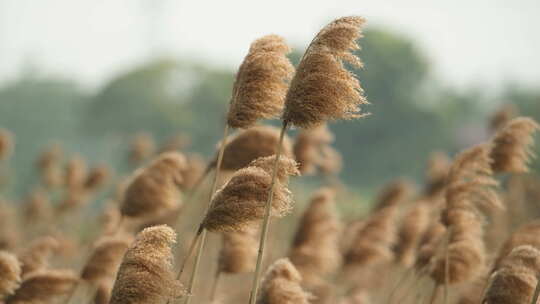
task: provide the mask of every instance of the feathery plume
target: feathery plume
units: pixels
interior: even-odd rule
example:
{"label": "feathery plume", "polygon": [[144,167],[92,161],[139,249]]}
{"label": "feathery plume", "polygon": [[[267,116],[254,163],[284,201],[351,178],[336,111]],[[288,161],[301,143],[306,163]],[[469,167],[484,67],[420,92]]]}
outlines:
{"label": "feathery plume", "polygon": [[138,234],[134,242],[126,253],[118,271],[117,278],[113,288],[111,297],[110,304],[124,304],[131,303],[135,304],[152,303],[160,303],[170,298],[182,297],[183,289],[179,281],[175,280],[172,265],[173,256],[171,251],[171,247],[176,241],[176,234],[170,227],[163,225],[147,228]]}
{"label": "feathery plume", "polygon": [[239,68],[234,82],[227,120],[228,125],[233,128],[248,128],[254,125],[260,119],[268,119],[277,117],[281,112],[289,82],[294,72],[294,67],[290,62],[286,55],[290,50],[282,37],[275,35],[267,35],[253,42],[251,46],[248,54]]}
{"label": "feathery plume", "polygon": [[420,242],[430,223],[431,207],[427,202],[419,201],[405,214],[398,232],[398,241],[394,251],[398,263],[406,267],[410,267],[415,263],[417,251]]}
{"label": "feathery plume", "polygon": [[93,167],[88,174],[84,182],[84,186],[83,186],[86,191],[94,191],[98,189],[105,184],[111,175],[111,171],[109,167],[105,165],[98,165],[100,166]]}
{"label": "feathery plume", "polygon": [[334,141],[334,136],[328,128],[326,124],[321,125],[310,129],[303,129],[299,132],[294,145],[293,150],[296,159],[299,163],[299,169],[302,174],[314,174],[318,171],[327,175],[336,174],[341,170],[342,164],[341,154],[329,145]]}
{"label": "feathery plume", "polygon": [[506,104],[502,106],[493,113],[489,120],[489,128],[491,132],[495,132],[503,127],[511,120],[517,116],[518,112],[515,106],[510,104]]}
{"label": "feathery plume", "polygon": [[394,207],[403,202],[407,200],[414,192],[414,188],[412,184],[408,181],[403,179],[398,179],[387,184],[380,190],[375,200],[375,210],[379,210],[388,207]]}
{"label": "feathery plume", "polygon": [[104,235],[110,235],[115,233],[120,223],[121,219],[121,215],[120,211],[114,202],[109,201],[103,211],[100,217],[100,221],[102,229]]}
{"label": "feathery plume", "polygon": [[[266,157],[276,154],[278,148],[279,136],[280,130],[272,126],[261,126],[252,127],[246,130],[240,131],[229,138],[223,152],[223,158],[221,168],[224,170],[238,170],[247,166],[254,160],[260,157]],[[288,157],[292,157],[291,140],[285,135],[283,140],[282,153]],[[216,161],[214,160],[211,166],[215,166]]]}
{"label": "feathery plume", "polygon": [[440,152],[434,152],[430,155],[426,172],[427,181],[426,182],[426,187],[424,191],[428,197],[432,197],[437,196],[443,192],[445,184],[446,177],[451,165],[451,161],[448,156],[444,153]]}
{"label": "feathery plume", "polygon": [[17,216],[17,211],[12,204],[0,198],[0,250],[10,250],[16,247],[18,244],[20,236],[19,229],[16,219],[18,215]]}
{"label": "feathery plume", "polygon": [[129,159],[130,162],[135,165],[140,163],[148,158],[154,154],[155,150],[155,144],[154,140],[150,134],[144,132],[140,132],[135,135],[132,140],[130,144]]}
{"label": "feathery plume", "polygon": [[30,192],[25,200],[24,208],[23,212],[24,216],[24,220],[28,223],[34,223],[45,222],[51,219],[53,212],[53,208],[51,204],[50,200],[46,192],[39,188],[37,188]]}
{"label": "feathery plume", "polygon": [[278,260],[271,265],[264,278],[262,284],[260,296],[256,303],[259,304],[308,304],[310,301],[311,295],[303,290],[301,286],[302,277],[291,262],[288,259],[284,258]]}
{"label": "feathery plume", "polygon": [[60,163],[61,163],[64,153],[60,145],[56,143],[53,143],[42,151],[37,160],[36,165],[39,172],[41,182],[45,187],[49,188],[53,188],[62,185],[64,179],[63,174]]}
{"label": "feathery plume", "polygon": [[132,240],[131,237],[125,236],[106,236],[99,239],[96,243],[93,251],[83,269],[81,273],[81,278],[86,281],[96,284],[101,281],[109,279],[114,279],[119,266],[125,253],[127,250]]}
{"label": "feathery plume", "polygon": [[361,37],[360,28],[364,23],[364,19],[360,17],[343,17],[332,22],[323,28],[314,39],[306,51],[291,82],[290,88],[285,99],[285,107],[283,115],[283,120],[296,126],[304,128],[311,128],[330,120],[358,118],[366,114],[359,114],[360,110],[359,106],[368,103],[364,96],[359,82],[352,73],[346,70],[344,62],[360,68],[363,63],[351,52],[359,48],[355,41]]}
{"label": "feathery plume", "polygon": [[206,165],[205,162],[201,156],[197,154],[187,155],[187,164],[184,170],[182,170],[182,174],[183,180],[181,186],[181,190],[189,190],[193,189],[196,185],[205,172]]}
{"label": "feathery plume", "polygon": [[502,172],[515,173],[519,173],[528,172],[528,166],[534,155],[531,148],[534,144],[534,133],[540,129],[540,125],[530,118],[524,117],[518,117],[510,121],[503,127],[499,129],[492,139],[493,143],[493,147],[491,151],[491,158],[493,159],[492,168],[494,172],[498,173]]}
{"label": "feathery plume", "polygon": [[75,156],[69,159],[65,169],[65,179],[64,184],[69,188],[76,189],[81,188],[84,182],[87,177],[87,166],[85,160],[79,156]]}
{"label": "feathery plume", "polygon": [[257,237],[257,232],[254,227],[248,226],[246,229],[239,231],[223,233],[223,245],[219,253],[218,266],[220,272],[227,273],[239,273],[250,272],[254,270],[256,261],[258,240]]}
{"label": "feathery plume", "polygon": [[308,208],[304,213],[302,217],[291,248],[289,255],[291,261],[307,281],[312,281],[312,278],[317,278],[330,273],[339,267],[341,260],[341,255],[339,245],[339,240],[342,229],[335,205],[335,192],[329,188],[320,188],[312,197]]}
{"label": "feathery plume", "polygon": [[10,157],[13,152],[14,147],[14,143],[13,134],[9,131],[5,129],[1,128],[0,129],[0,161],[6,160],[6,159]]}
{"label": "feathery plume", "polygon": [[497,182],[492,178],[491,161],[489,156],[490,144],[481,144],[459,154],[454,161],[447,178],[447,186],[445,195],[446,205],[442,215],[442,221],[449,229],[447,254],[438,258],[435,262],[431,271],[431,277],[439,284],[444,284],[447,278],[449,284],[460,283],[474,279],[479,274],[484,266],[486,258],[485,246],[483,238],[483,219],[480,215],[478,208],[483,207],[493,208],[502,206],[493,187],[497,186]]}
{"label": "feathery plume", "polygon": [[530,246],[525,245],[514,248],[497,269],[490,279],[490,283],[486,290],[485,297],[482,303],[491,304],[530,304],[536,286],[538,281],[538,276],[540,273],[540,251]]}
{"label": "feathery plume", "polygon": [[[265,205],[268,195],[268,190],[272,181],[271,172],[275,156],[260,158],[252,162],[249,166],[234,173],[230,180],[220,189],[213,195],[211,206],[202,224],[202,226],[210,231],[236,231],[244,229],[250,223],[263,218]],[[277,175],[277,183],[273,190],[273,194],[274,198],[272,203],[271,214],[278,217],[284,216],[291,211],[292,197],[291,193],[286,187],[289,175],[298,175],[299,173],[294,160],[285,157],[280,159],[279,169]]]}
{"label": "feathery plume", "polygon": [[437,250],[440,246],[443,238],[445,236],[447,229],[438,219],[433,221],[429,226],[426,232],[423,236],[418,247],[418,251],[415,263],[415,268],[417,272],[421,272],[425,271],[427,266],[429,266],[431,262],[434,258],[437,252]]}
{"label": "feathery plume", "polygon": [[157,215],[164,211],[175,209],[179,203],[180,192],[178,186],[183,182],[181,172],[186,166],[186,159],[180,152],[168,152],[162,154],[145,167],[137,170],[134,174],[130,182],[125,191],[124,197],[120,207],[122,215],[132,217],[137,217]]}
{"label": "feathery plume", "polygon": [[512,234],[504,243],[501,247],[499,251],[496,259],[494,263],[494,268],[499,268],[501,263],[510,253],[514,248],[524,245],[528,245],[540,250],[540,239],[537,237],[540,233],[540,220],[535,220],[521,226],[515,231]]}
{"label": "feathery plume", "polygon": [[6,251],[0,251],[0,301],[6,297],[14,293],[15,290],[19,287],[21,280],[21,266],[19,261],[16,256]]}
{"label": "feathery plume", "polygon": [[45,237],[40,237],[32,241],[18,256],[22,264],[22,273],[23,277],[30,273],[46,268],[48,264],[48,261],[52,254],[57,250],[59,245],[57,240],[50,236],[43,236]]}
{"label": "feathery plume", "polygon": [[13,295],[9,296],[6,300],[6,304],[46,304],[60,297],[68,295],[78,281],[77,277],[71,270],[40,270],[30,274],[26,277],[25,277],[20,286]]}

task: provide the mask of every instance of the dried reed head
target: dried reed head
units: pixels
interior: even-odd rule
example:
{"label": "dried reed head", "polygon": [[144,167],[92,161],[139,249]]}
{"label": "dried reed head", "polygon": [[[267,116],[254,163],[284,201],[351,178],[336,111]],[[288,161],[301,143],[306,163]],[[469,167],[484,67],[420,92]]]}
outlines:
{"label": "dried reed head", "polygon": [[363,63],[351,52],[359,48],[355,41],[361,37],[360,28],[364,23],[364,19],[359,17],[343,17],[332,22],[323,28],[312,41],[299,64],[286,96],[283,118],[285,122],[304,128],[311,128],[330,120],[358,118],[362,116],[359,106],[368,103],[363,95],[363,91],[358,80],[344,67],[344,62],[360,68]]}
{"label": "dried reed head", "polygon": [[341,260],[341,254],[339,246],[340,235],[342,228],[335,205],[335,191],[329,188],[320,188],[312,197],[308,208],[304,213],[302,217],[291,248],[289,255],[291,261],[306,280],[310,281],[315,278],[331,273],[339,267]]}
{"label": "dried reed head", "polygon": [[[325,170],[321,167],[330,165],[324,161],[337,162],[339,161],[336,159],[332,160],[327,158],[332,157],[332,152],[328,152],[329,145],[334,141],[334,136],[326,124],[322,124],[310,129],[303,129],[299,131],[293,149],[296,161],[299,163],[299,169],[301,173],[310,175],[316,173],[318,169]],[[337,158],[339,156],[334,155],[333,157]],[[328,151],[322,151],[326,149]]]}
{"label": "dried reed head", "polygon": [[[219,231],[224,232],[241,230],[251,223],[263,218],[266,201],[268,197],[268,190],[272,181],[272,170],[275,157],[271,156],[272,157],[260,158],[252,162],[251,165],[243,169],[238,170],[224,186],[215,193],[212,199],[211,207],[203,221],[203,226],[210,231]],[[289,213],[292,207],[292,194],[287,188],[287,180],[289,175],[299,175],[295,161],[286,157],[282,157],[279,162],[276,184],[273,191],[273,198],[271,212],[272,216],[281,217]]]}
{"label": "dried reed head", "polygon": [[440,246],[447,231],[446,226],[440,223],[438,219],[433,221],[432,221],[427,230],[422,237],[418,247],[418,251],[415,263],[415,267],[418,272],[423,272],[427,270],[426,267],[430,265],[431,262],[434,258],[437,252],[437,250]]}
{"label": "dried reed head", "polygon": [[149,133],[141,132],[135,135],[131,141],[130,145],[129,156],[129,161],[133,164],[138,164],[150,157],[155,153],[155,143],[153,137]]}
{"label": "dried reed head", "polygon": [[427,202],[419,201],[405,214],[398,232],[398,241],[394,251],[396,258],[396,262],[406,267],[410,267],[415,263],[417,256],[417,250],[420,242],[430,223],[431,207]]}
{"label": "dried reed head", "polygon": [[24,207],[23,211],[24,219],[27,223],[41,223],[46,222],[51,219],[53,212],[53,208],[51,204],[50,200],[46,192],[43,189],[37,188],[30,192],[27,196],[25,200]]}
{"label": "dried reed head", "polygon": [[30,274],[26,277],[25,277],[20,286],[13,295],[9,296],[6,300],[6,304],[38,304],[53,303],[53,301],[61,297],[66,296],[72,291],[78,281],[78,277],[70,270],[40,270]]}
{"label": "dried reed head", "polygon": [[6,129],[0,128],[0,161],[6,160],[6,159],[10,157],[13,152],[14,146],[14,137],[12,133]]}
{"label": "dried reed head", "polygon": [[323,146],[321,149],[320,166],[320,172],[324,175],[336,175],[342,170],[343,166],[343,160],[341,154],[337,150],[330,146]]}
{"label": "dried reed head", "polygon": [[121,214],[119,209],[115,202],[109,201],[104,208],[100,217],[100,221],[102,229],[103,235],[110,235],[115,233],[120,224],[121,218]]}
{"label": "dried reed head", "polygon": [[375,200],[375,210],[382,209],[388,207],[394,207],[402,203],[408,199],[414,192],[414,187],[411,182],[404,179],[398,179],[387,184],[380,190]]}
{"label": "dried reed head", "polygon": [[223,244],[219,254],[218,265],[221,272],[228,273],[241,273],[250,272],[255,269],[256,259],[258,251],[258,244],[257,231],[253,226],[248,226],[244,230],[232,232],[227,232],[223,233]]}
{"label": "dried reed head", "polygon": [[32,241],[29,246],[22,250],[18,256],[22,264],[22,275],[25,276],[30,273],[39,270],[46,268],[48,265],[48,261],[52,254],[57,250],[59,245],[57,240],[50,236],[43,236],[45,237],[40,237]]}
{"label": "dried reed head", "polygon": [[487,287],[484,299],[482,303],[491,304],[527,304],[531,303],[532,296],[538,281],[538,276],[540,273],[540,251],[530,246],[525,245],[514,248],[497,269],[490,279],[489,286]]}
{"label": "dried reed head", "polygon": [[77,188],[81,188],[85,181],[87,177],[87,165],[85,161],[81,156],[75,156],[69,159],[65,169],[65,180],[64,182],[67,187],[73,189]]}
{"label": "dried reed head", "polygon": [[448,175],[445,195],[446,205],[442,215],[442,221],[449,229],[448,243],[446,255],[439,256],[435,262],[431,271],[431,277],[439,284],[444,284],[447,278],[450,284],[461,283],[474,279],[481,271],[485,264],[486,256],[483,234],[483,218],[480,214],[479,207],[502,207],[494,188],[498,183],[492,178],[491,163],[489,153],[491,146],[487,144],[482,144],[467,150],[459,154],[454,161]]}
{"label": "dried reed head", "polygon": [[178,207],[180,194],[179,187],[183,181],[181,172],[186,168],[186,159],[180,152],[168,152],[160,155],[148,165],[136,171],[125,191],[124,197],[120,207],[122,215],[132,217],[151,217]]}
{"label": "dried reed head", "polygon": [[18,215],[16,210],[10,202],[3,200],[0,196],[0,250],[9,250],[14,249],[18,245],[20,237],[20,229],[18,226],[18,221],[16,221]]}
{"label": "dried reed head", "polygon": [[176,234],[170,227],[163,225],[147,228],[137,234],[136,239],[126,253],[120,266],[112,292],[110,304],[137,303],[160,303],[170,298],[175,298],[183,295],[183,289],[179,281],[175,280],[172,264],[173,258],[171,247],[176,241]]}
{"label": "dried reed head", "polygon": [[266,274],[261,285],[261,292],[257,300],[256,304],[308,304],[310,301],[311,295],[303,290],[301,286],[302,277],[291,262],[286,257],[278,260],[271,265]]}
{"label": "dried reed head", "polygon": [[[255,126],[243,131],[239,131],[228,139],[223,154],[223,158],[221,168],[225,170],[238,170],[247,166],[254,160],[260,157],[265,157],[273,155],[277,153],[277,148],[280,134],[280,130],[272,126],[264,126]],[[282,146],[283,156],[292,157],[291,140],[285,135]],[[216,160],[213,160],[213,167],[216,163]]]}
{"label": "dried reed head", "polygon": [[537,237],[540,233],[540,220],[535,220],[521,226],[513,232],[511,236],[506,240],[499,250],[497,257],[494,263],[494,268],[499,268],[501,263],[510,253],[514,248],[524,245],[528,245],[540,250],[540,239]]}
{"label": "dried reed head", "polygon": [[493,113],[489,120],[489,127],[490,131],[495,132],[504,127],[507,123],[518,115],[518,111],[517,111],[516,107],[510,104],[506,104],[502,106]]}
{"label": "dried reed head", "polygon": [[205,172],[207,166],[201,155],[196,154],[192,154],[187,156],[187,163],[186,167],[182,172],[183,182],[182,180],[181,189],[184,190],[190,190],[194,188],[196,184]]}
{"label": "dried reed head", "polygon": [[21,265],[16,256],[6,251],[0,251],[0,301],[6,297],[14,293],[15,290],[19,287],[21,280]]}
{"label": "dried reed head", "polygon": [[84,182],[83,188],[87,191],[94,191],[98,189],[105,184],[106,184],[111,175],[111,170],[108,166],[104,165],[98,165],[100,166],[93,167],[88,174]]}
{"label": "dried reed head", "polygon": [[240,67],[236,75],[231,98],[227,120],[228,125],[233,128],[248,128],[252,126],[260,119],[268,119],[277,117],[281,113],[283,106],[288,84],[294,72],[294,67],[290,62],[286,55],[291,51],[282,37],[275,35],[267,35],[253,42],[248,53]]}
{"label": "dried reed head", "polygon": [[491,158],[493,159],[492,168],[494,172],[499,173],[503,172],[516,173],[528,172],[528,166],[534,155],[532,148],[534,144],[534,133],[540,129],[540,125],[531,118],[523,117],[518,117],[505,124],[505,126],[499,129],[492,139],[493,143],[493,148],[491,151]]}
{"label": "dried reed head", "polygon": [[120,236],[108,236],[102,237],[95,243],[93,251],[81,272],[81,278],[86,281],[96,284],[102,281],[115,278],[119,266],[126,251],[132,241],[132,238],[128,236]]}
{"label": "dried reed head", "polygon": [[445,184],[446,177],[451,165],[451,161],[446,153],[440,152],[435,152],[430,155],[428,162],[426,174],[427,179],[426,182],[426,186],[424,192],[429,197],[433,197],[443,193]]}

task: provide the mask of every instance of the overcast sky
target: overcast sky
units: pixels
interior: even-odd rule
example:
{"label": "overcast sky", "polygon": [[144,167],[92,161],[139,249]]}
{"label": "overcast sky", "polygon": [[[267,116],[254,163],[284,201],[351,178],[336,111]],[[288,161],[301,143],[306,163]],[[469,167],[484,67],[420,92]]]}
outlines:
{"label": "overcast sky", "polygon": [[202,60],[228,67],[236,67],[244,56],[251,41],[264,34],[273,33],[282,35],[293,45],[304,46],[322,25],[334,18],[345,15],[360,15],[366,17],[370,25],[383,25],[416,40],[435,66],[438,77],[452,84],[462,86],[484,84],[495,86],[505,79],[536,85],[540,84],[540,0],[455,0],[451,1],[433,0],[328,0],[324,1],[306,0],[269,0],[265,1],[205,0],[188,1],[168,0],[0,0],[0,83],[15,77],[24,66],[34,65],[47,73],[75,78],[88,87],[98,86],[117,73],[158,54],[166,54]]}

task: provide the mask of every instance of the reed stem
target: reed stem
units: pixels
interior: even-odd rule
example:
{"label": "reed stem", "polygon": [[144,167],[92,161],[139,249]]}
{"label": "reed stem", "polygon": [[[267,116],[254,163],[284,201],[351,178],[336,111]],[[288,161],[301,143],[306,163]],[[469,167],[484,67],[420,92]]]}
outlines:
{"label": "reed stem", "polygon": [[284,121],[281,131],[276,155],[272,174],[272,178],[268,194],[268,198],[265,206],[265,210],[261,234],[257,260],[250,298],[249,303],[251,304],[255,304],[262,271],[262,263],[264,255],[264,251],[267,237],[270,219],[270,213],[273,197],[273,190],[275,185],[281,152],[283,139],[288,126],[288,122]]}
{"label": "reed stem", "polygon": [[[185,304],[189,304],[191,299],[192,293],[201,259],[206,239],[206,235],[207,231],[204,227],[200,226],[200,230],[202,229],[200,236],[201,240],[200,239],[199,245],[195,259],[194,266],[190,279],[187,290],[187,294]],[[223,136],[219,151],[214,177],[211,188],[206,209],[205,214],[207,213],[211,206],[212,197],[216,190],[220,172],[225,147],[229,129],[229,125],[225,124]]]}
{"label": "reed stem", "polygon": [[210,299],[210,303],[213,303],[215,299],[216,292],[218,287],[220,278],[222,273],[220,269],[218,269],[215,274],[212,286]]}

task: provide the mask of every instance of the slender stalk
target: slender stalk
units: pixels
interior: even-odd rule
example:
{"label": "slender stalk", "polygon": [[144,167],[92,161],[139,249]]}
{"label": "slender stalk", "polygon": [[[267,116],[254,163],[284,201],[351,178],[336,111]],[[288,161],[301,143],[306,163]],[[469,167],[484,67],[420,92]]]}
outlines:
{"label": "slender stalk", "polygon": [[189,259],[194,251],[196,245],[203,232],[203,228],[204,227],[200,226],[194,238],[191,243],[187,253],[182,263],[177,275],[176,279],[179,280],[182,274]]}
{"label": "slender stalk", "polygon": [[210,303],[212,303],[214,302],[216,293],[220,278],[222,273],[219,267],[215,274],[212,286],[210,299]]}
{"label": "slender stalk", "polygon": [[540,279],[538,276],[537,278],[537,282],[532,299],[531,304],[536,304],[538,300],[540,293]]}
{"label": "slender stalk", "polygon": [[444,304],[448,304],[448,295],[449,275],[449,244],[452,232],[452,228],[450,227],[448,232],[448,236],[445,241],[445,270],[444,277],[445,280],[444,285]]}
{"label": "slender stalk", "polygon": [[264,251],[267,237],[270,219],[270,213],[273,197],[273,190],[275,185],[281,152],[283,139],[288,126],[288,122],[284,121],[282,127],[278,144],[278,147],[275,159],[274,164],[271,183],[268,194],[268,198],[265,206],[265,210],[259,247],[257,260],[250,298],[249,303],[251,304],[255,304],[262,271],[262,263],[264,255]]}
{"label": "slender stalk", "polygon": [[[200,240],[198,249],[197,254],[195,258],[194,267],[188,284],[186,300],[185,303],[189,304],[191,299],[194,284],[196,279],[197,273],[204,248],[205,243],[206,239],[206,235],[207,231],[201,225],[200,229],[202,229],[200,236],[201,240]],[[229,129],[229,125],[226,123],[224,130],[223,137],[218,154],[218,157],[214,177],[210,193],[209,195],[208,202],[206,209],[206,214],[211,206],[212,197],[216,190],[220,172],[225,147]]]}

